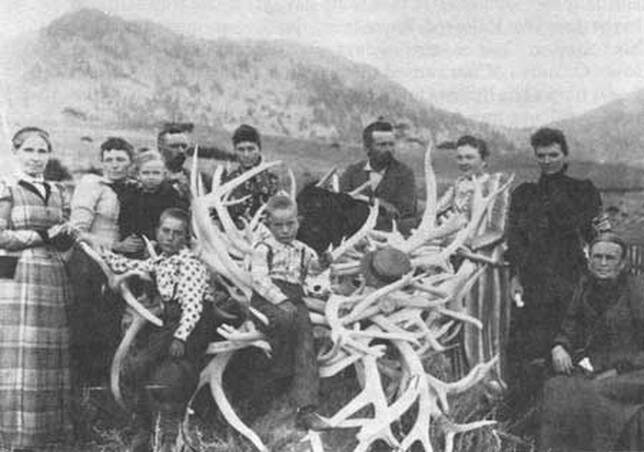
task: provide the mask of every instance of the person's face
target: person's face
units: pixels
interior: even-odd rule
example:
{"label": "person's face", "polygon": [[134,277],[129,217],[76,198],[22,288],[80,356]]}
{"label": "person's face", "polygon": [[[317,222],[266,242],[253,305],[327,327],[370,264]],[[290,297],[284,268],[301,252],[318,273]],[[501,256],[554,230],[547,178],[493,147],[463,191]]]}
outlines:
{"label": "person's face", "polygon": [[289,208],[285,209],[278,209],[270,213],[268,216],[267,226],[273,235],[279,242],[287,244],[292,242],[295,238],[297,234],[299,226],[296,210],[293,208]]}
{"label": "person's face", "polygon": [[393,132],[388,132],[374,131],[372,134],[373,140],[371,145],[367,152],[371,166],[377,170],[381,169],[388,165],[392,158],[394,153],[396,144],[395,137]]}
{"label": "person's face", "polygon": [[170,217],[165,217],[161,222],[157,230],[157,241],[161,249],[165,254],[170,255],[175,254],[186,246],[188,234],[187,225],[181,219]]}
{"label": "person's face", "polygon": [[102,152],[102,163],[103,173],[106,178],[111,181],[114,181],[122,179],[128,175],[128,171],[131,161],[129,154],[125,150],[115,149],[109,149]]}
{"label": "person's face", "polygon": [[166,171],[164,163],[159,160],[151,160],[142,164],[139,170],[139,179],[143,185],[144,189],[150,191],[154,190],[160,186],[165,177]]}
{"label": "person's face", "polygon": [[469,176],[481,173],[486,165],[486,161],[482,158],[478,149],[468,145],[457,147],[457,153],[456,158],[459,169],[463,174],[465,176]]}
{"label": "person's face", "polygon": [[590,257],[589,268],[592,274],[598,279],[607,280],[616,279],[625,267],[625,260],[623,256],[621,247],[617,244],[609,242],[599,242],[594,244],[590,252]]}
{"label": "person's face", "polygon": [[23,171],[30,176],[41,176],[43,173],[50,157],[50,152],[46,141],[41,137],[37,135],[30,135],[19,148],[14,151],[15,156],[20,164]]}
{"label": "person's face", "polygon": [[162,154],[166,162],[171,162],[181,156],[185,156],[185,152],[189,146],[188,136],[183,133],[171,133],[163,136],[161,140],[159,150]]}
{"label": "person's face", "polygon": [[249,169],[259,164],[260,158],[261,158],[260,149],[257,143],[249,141],[243,141],[235,144],[235,151],[239,162],[243,169]]}
{"label": "person's face", "polygon": [[537,147],[535,150],[535,156],[542,173],[548,175],[560,172],[563,168],[566,162],[566,156],[561,149],[559,144],[556,143],[549,146],[541,147]]}

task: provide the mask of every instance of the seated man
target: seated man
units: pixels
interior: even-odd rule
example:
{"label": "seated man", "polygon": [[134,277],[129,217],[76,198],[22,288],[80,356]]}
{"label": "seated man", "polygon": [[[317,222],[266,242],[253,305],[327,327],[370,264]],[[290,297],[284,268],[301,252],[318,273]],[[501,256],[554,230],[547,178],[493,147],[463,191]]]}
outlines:
{"label": "seated man", "polygon": [[642,412],[644,405],[644,281],[625,272],[626,260],[626,245],[616,234],[602,233],[590,245],[589,275],[582,277],[576,289],[551,353],[554,370],[558,375],[545,382],[539,439],[539,450],[549,451],[572,450],[644,450],[644,438],[641,433],[644,423]]}
{"label": "seated man", "polygon": [[[115,273],[123,273],[127,271],[140,271],[152,274],[163,306],[163,327],[158,327],[148,324],[140,334],[124,366],[123,380],[131,383],[133,392],[132,399],[138,431],[132,443],[132,451],[148,451],[155,410],[161,413],[162,450],[171,450],[176,440],[179,424],[185,405],[195,388],[198,380],[199,364],[215,327],[210,303],[204,303],[204,299],[211,296],[208,271],[187,246],[189,231],[189,214],[179,208],[169,208],[162,213],[157,231],[157,240],[162,253],[159,257],[142,260],[129,259],[107,251],[102,251],[103,257]],[[148,392],[146,388],[156,388]]]}
{"label": "seated man", "polygon": [[413,171],[405,164],[395,159],[394,155],[396,142],[392,124],[381,120],[377,120],[366,127],[363,132],[363,143],[367,156],[367,160],[363,160],[348,167],[340,179],[340,189],[344,192],[350,192],[365,186],[361,192],[368,196],[378,198],[381,210],[377,222],[376,229],[385,230],[391,230],[394,219],[400,231],[405,234],[409,233],[410,229],[416,226],[417,206],[415,179]]}
{"label": "seated man", "polygon": [[296,424],[299,428],[316,430],[327,428],[326,424],[315,412],[318,402],[319,378],[317,360],[313,339],[313,330],[309,317],[309,312],[303,300],[303,284],[307,274],[328,265],[328,262],[320,263],[315,252],[310,247],[295,239],[299,227],[296,203],[286,195],[276,195],[270,199],[267,205],[267,225],[271,235],[257,243],[251,256],[250,267],[252,280],[255,290],[250,304],[267,316],[269,325],[259,325],[260,330],[265,333],[272,348],[271,374],[269,380],[277,380],[293,376],[291,385],[293,401],[297,408]]}

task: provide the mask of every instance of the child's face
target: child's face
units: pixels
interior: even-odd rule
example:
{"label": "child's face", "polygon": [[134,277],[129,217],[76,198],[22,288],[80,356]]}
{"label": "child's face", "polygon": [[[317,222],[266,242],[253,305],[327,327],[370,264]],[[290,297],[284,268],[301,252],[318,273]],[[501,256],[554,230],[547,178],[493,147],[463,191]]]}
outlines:
{"label": "child's face", "polygon": [[175,254],[181,250],[187,244],[188,228],[184,221],[177,218],[169,217],[165,217],[161,222],[157,230],[157,241],[162,251],[166,254],[170,255]]}
{"label": "child's face", "polygon": [[278,209],[269,213],[268,217],[267,226],[275,238],[282,243],[291,243],[296,237],[299,227],[299,223],[296,210],[293,208],[288,208],[286,209]]}
{"label": "child's face", "polygon": [[145,190],[153,190],[159,187],[159,186],[163,181],[165,177],[165,167],[162,161],[158,160],[152,160],[142,164],[139,170],[139,179],[142,183]]}

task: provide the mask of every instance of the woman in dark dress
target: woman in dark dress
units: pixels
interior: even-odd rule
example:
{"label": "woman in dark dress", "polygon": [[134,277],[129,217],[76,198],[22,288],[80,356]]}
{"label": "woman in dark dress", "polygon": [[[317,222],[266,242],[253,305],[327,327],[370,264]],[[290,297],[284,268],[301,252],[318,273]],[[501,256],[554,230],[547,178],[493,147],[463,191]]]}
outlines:
{"label": "woman in dark dress", "polygon": [[509,403],[514,410],[520,411],[528,406],[543,382],[542,369],[554,338],[560,325],[576,284],[586,267],[584,247],[591,239],[593,234],[593,220],[599,215],[601,208],[600,194],[591,181],[572,178],[566,174],[568,149],[564,135],[560,130],[541,128],[532,135],[531,142],[541,173],[539,181],[520,184],[512,194],[509,208],[507,233],[508,249],[507,255],[511,265],[511,293],[517,303],[512,305],[511,321],[507,352],[506,368],[510,390]]}

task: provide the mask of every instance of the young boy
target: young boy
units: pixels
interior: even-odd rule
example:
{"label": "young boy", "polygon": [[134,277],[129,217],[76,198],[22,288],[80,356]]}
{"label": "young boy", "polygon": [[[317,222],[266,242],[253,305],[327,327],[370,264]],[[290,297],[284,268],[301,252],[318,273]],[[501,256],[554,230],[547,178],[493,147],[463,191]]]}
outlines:
{"label": "young boy", "polygon": [[168,208],[175,207],[185,209],[189,207],[165,178],[167,173],[162,156],[157,151],[145,151],[137,157],[139,187],[120,199],[119,226],[120,237],[124,239],[131,237],[132,248],[123,253],[129,257],[142,257],[143,243],[140,238],[143,234],[150,239],[154,238],[161,213]]}
{"label": "young boy", "polygon": [[[180,418],[186,403],[197,383],[200,361],[214,329],[212,306],[207,300],[212,296],[207,269],[188,248],[189,214],[175,207],[162,211],[156,236],[161,252],[160,257],[143,260],[129,259],[108,251],[102,251],[103,257],[114,272],[121,273],[132,270],[147,272],[153,276],[163,307],[163,327],[146,326],[137,339],[135,347],[124,364],[124,380],[132,383],[135,420],[139,431],[133,441],[132,450],[149,450],[149,439],[153,424],[154,413],[157,409],[161,415],[162,443],[170,447],[176,440]],[[159,388],[150,396],[146,391],[146,387]]]}
{"label": "young boy", "polygon": [[260,325],[259,328],[265,333],[272,348],[272,362],[271,375],[274,380],[294,376],[291,384],[293,401],[297,407],[296,425],[300,428],[318,430],[329,428],[323,419],[315,412],[318,401],[319,378],[317,360],[308,310],[303,301],[303,283],[308,273],[329,265],[328,262],[319,262],[315,251],[303,243],[295,239],[299,226],[296,203],[287,196],[275,194],[267,203],[267,225],[271,235],[256,244],[251,257],[250,270],[255,291],[250,304],[267,316],[269,325]]}

